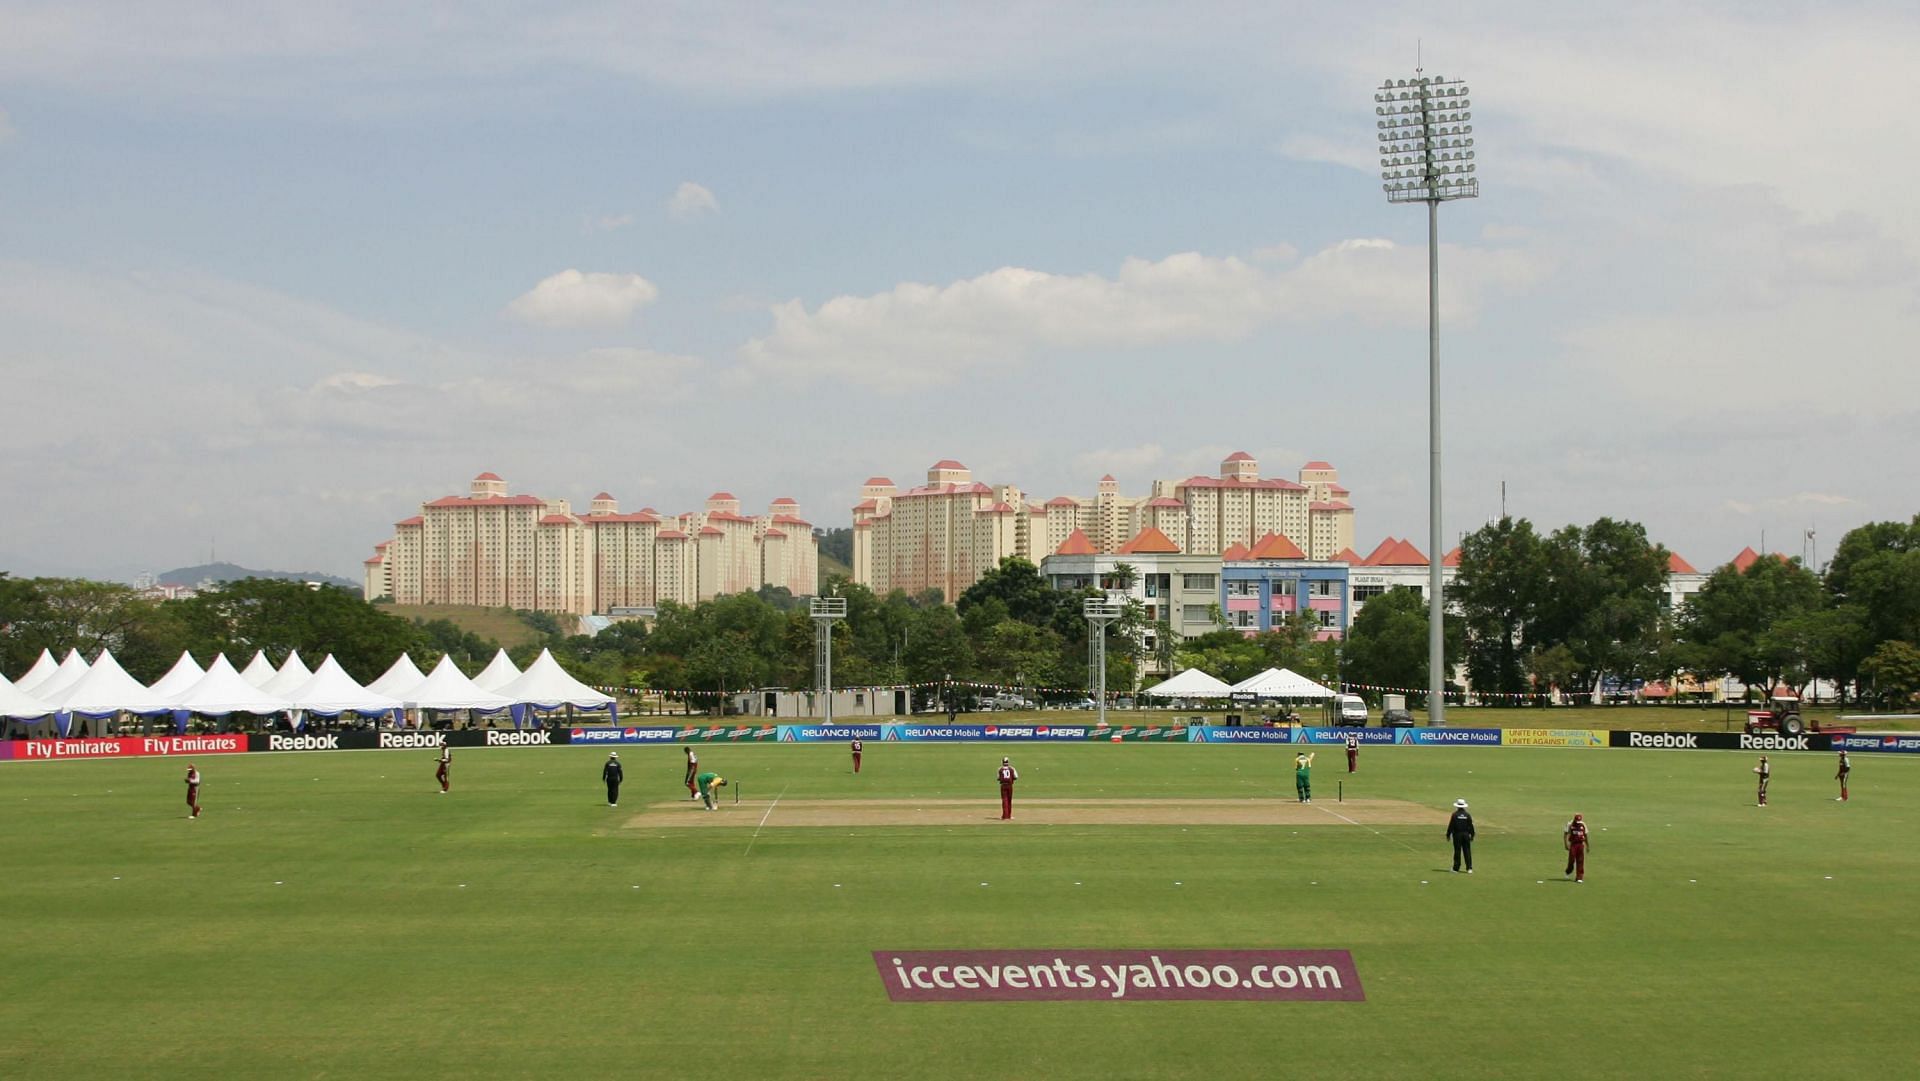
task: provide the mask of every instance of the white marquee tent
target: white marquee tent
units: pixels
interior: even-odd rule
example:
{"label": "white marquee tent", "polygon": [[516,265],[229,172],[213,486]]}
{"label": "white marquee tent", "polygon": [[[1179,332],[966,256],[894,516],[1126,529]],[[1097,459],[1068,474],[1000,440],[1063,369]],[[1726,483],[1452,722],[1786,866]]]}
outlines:
{"label": "white marquee tent", "polygon": [[1233,694],[1251,694],[1260,698],[1289,699],[1322,699],[1334,697],[1333,691],[1304,676],[1284,668],[1270,668],[1233,685],[1230,689]]}
{"label": "white marquee tent", "polygon": [[271,694],[284,698],[294,689],[308,681],[313,674],[301,659],[296,649],[290,652],[286,660],[273,677],[261,685],[261,689]]}
{"label": "white marquee tent", "polygon": [[583,708],[603,708],[614,702],[613,698],[580,682],[565,671],[547,650],[543,649],[538,657],[520,677],[496,689],[498,693],[516,703],[529,704],[545,710],[567,705]]}
{"label": "white marquee tent", "polygon": [[174,709],[212,716],[223,716],[236,712],[264,715],[282,712],[289,708],[286,699],[255,686],[233,667],[223,654],[216,657],[200,680],[173,696]]}
{"label": "white marquee tent", "polygon": [[409,655],[403,653],[384,674],[366,686],[367,691],[397,700],[404,700],[407,694],[426,680],[426,675],[420,671]]}
{"label": "white marquee tent", "polygon": [[372,692],[358,683],[328,654],[307,681],[288,694],[288,702],[294,708],[327,715],[351,712],[372,715],[384,713],[400,708],[399,700]]}
{"label": "white marquee tent", "polygon": [[165,697],[171,697],[184,691],[202,678],[206,670],[201,667],[187,651],[183,651],[180,657],[168,672],[149,686],[152,691]]}
{"label": "white marquee tent", "polygon": [[13,686],[27,693],[47,678],[59,668],[59,662],[55,660],[49,650],[43,648],[35,663],[24,673],[13,682]]}
{"label": "white marquee tent", "polygon": [[84,658],[75,650],[71,650],[54,671],[38,681],[30,684],[23,679],[18,685],[24,691],[44,700],[51,701],[63,691],[73,686],[86,675],[89,667]]}
{"label": "white marquee tent", "polygon": [[119,712],[149,714],[170,712],[176,707],[168,699],[156,694],[124,671],[109,651],[103,650],[100,656],[79,680],[62,691],[43,697],[63,712],[102,716]]}
{"label": "white marquee tent", "polygon": [[0,718],[10,718],[27,719],[43,717],[54,712],[54,707],[50,704],[18,690],[14,684],[0,676]]}
{"label": "white marquee tent", "polygon": [[444,656],[423,682],[400,696],[402,703],[408,708],[460,710],[465,709],[492,712],[507,708],[514,704],[514,699],[479,689],[458,669],[449,656]]}
{"label": "white marquee tent", "polygon": [[1147,696],[1175,698],[1226,698],[1231,692],[1229,685],[1219,679],[1196,668],[1190,668],[1140,693]]}
{"label": "white marquee tent", "polygon": [[253,657],[241,672],[242,677],[257,687],[263,686],[276,675],[276,671],[262,650],[257,650]]}
{"label": "white marquee tent", "polygon": [[523,674],[512,662],[504,649],[500,649],[483,671],[473,677],[472,682],[483,690],[498,692],[500,688],[519,678]]}

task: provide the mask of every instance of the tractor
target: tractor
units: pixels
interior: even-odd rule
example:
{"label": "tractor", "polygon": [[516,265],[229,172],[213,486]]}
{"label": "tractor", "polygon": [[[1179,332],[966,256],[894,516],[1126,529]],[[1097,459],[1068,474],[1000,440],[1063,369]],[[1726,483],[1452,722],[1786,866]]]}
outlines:
{"label": "tractor", "polygon": [[1801,714],[1798,700],[1775,699],[1768,709],[1747,710],[1744,729],[1749,734],[1759,734],[1774,731],[1783,736],[1799,736],[1807,730]]}

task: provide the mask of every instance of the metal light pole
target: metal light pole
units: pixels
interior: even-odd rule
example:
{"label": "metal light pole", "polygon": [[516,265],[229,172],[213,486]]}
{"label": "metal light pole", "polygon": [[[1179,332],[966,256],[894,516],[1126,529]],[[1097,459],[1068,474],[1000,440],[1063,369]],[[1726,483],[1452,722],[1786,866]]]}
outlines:
{"label": "metal light pole", "polygon": [[1106,721],[1106,634],[1108,626],[1120,619],[1123,613],[1123,606],[1108,600],[1088,597],[1083,606],[1083,614],[1090,624],[1090,674],[1097,685],[1096,694],[1099,724],[1104,726]]}
{"label": "metal light pole", "polygon": [[1429,724],[1444,724],[1444,603],[1442,577],[1442,457],[1440,391],[1438,292],[1438,210],[1441,202],[1477,197],[1469,93],[1464,81],[1425,76],[1418,68],[1413,79],[1386,79],[1375,94],[1383,187],[1390,202],[1425,202],[1428,206],[1430,439]]}
{"label": "metal light pole", "polygon": [[831,646],[833,623],[847,617],[847,602],[844,597],[812,597],[809,604],[809,614],[816,626],[816,687],[824,693],[824,723],[830,726],[833,722],[832,650]]}

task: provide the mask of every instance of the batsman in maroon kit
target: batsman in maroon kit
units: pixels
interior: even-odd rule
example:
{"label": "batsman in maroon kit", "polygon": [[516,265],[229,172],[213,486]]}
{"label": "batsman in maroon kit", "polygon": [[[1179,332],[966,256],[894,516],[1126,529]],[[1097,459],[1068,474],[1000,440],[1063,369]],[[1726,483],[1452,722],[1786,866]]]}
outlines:
{"label": "batsman in maroon kit", "polygon": [[1014,785],[1018,778],[1018,772],[1011,766],[1009,758],[1003,757],[997,776],[1000,789],[1002,820],[1011,820]]}
{"label": "batsman in maroon kit", "polygon": [[686,770],[684,782],[689,794],[689,799],[699,799],[696,784],[697,765],[698,761],[696,753],[690,745],[682,745],[686,756]]}
{"label": "batsman in maroon kit", "polygon": [[1346,741],[1346,755],[1349,774],[1357,772],[1357,757],[1360,747],[1360,742],[1356,735],[1348,734]]}
{"label": "batsman in maroon kit", "polygon": [[863,742],[857,738],[852,740],[850,746],[853,772],[856,774],[860,773],[863,748]]}
{"label": "batsman in maroon kit", "polygon": [[440,786],[440,791],[443,795],[448,791],[450,782],[449,778],[451,753],[449,747],[442,746],[437,765],[436,778]]}
{"label": "batsman in maroon kit", "polygon": [[186,801],[190,811],[190,819],[197,819],[201,813],[201,809],[198,803],[198,792],[201,782],[201,776],[193,765],[189,764],[185,777],[186,791]]}

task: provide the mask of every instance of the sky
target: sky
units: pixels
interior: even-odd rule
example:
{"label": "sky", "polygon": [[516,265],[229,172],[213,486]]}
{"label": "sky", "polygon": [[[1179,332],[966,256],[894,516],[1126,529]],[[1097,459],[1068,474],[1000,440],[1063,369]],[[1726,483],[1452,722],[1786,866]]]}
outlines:
{"label": "sky", "polygon": [[491,470],[521,493],[681,512],[725,488],[752,510],[789,495],[817,527],[844,527],[868,475],[911,484],[948,456],[1034,497],[1090,496],[1108,471],[1130,495],[1249,450],[1272,477],[1324,458],[1352,491],[1361,550],[1392,534],[1427,544],[1426,208],[1385,202],[1375,149],[1374,87],[1416,70],[1469,82],[1482,195],[1440,210],[1444,510],[1449,540],[1507,511],[1546,528],[1626,517],[1704,570],[1750,545],[1824,560],[1849,527],[1919,512],[1920,206],[1907,190],[1920,156],[1908,114],[1920,9],[1899,4],[1367,4],[1079,2],[957,5],[622,2],[391,3],[0,0],[0,571],[120,578],[206,560],[351,576],[397,520]]}

